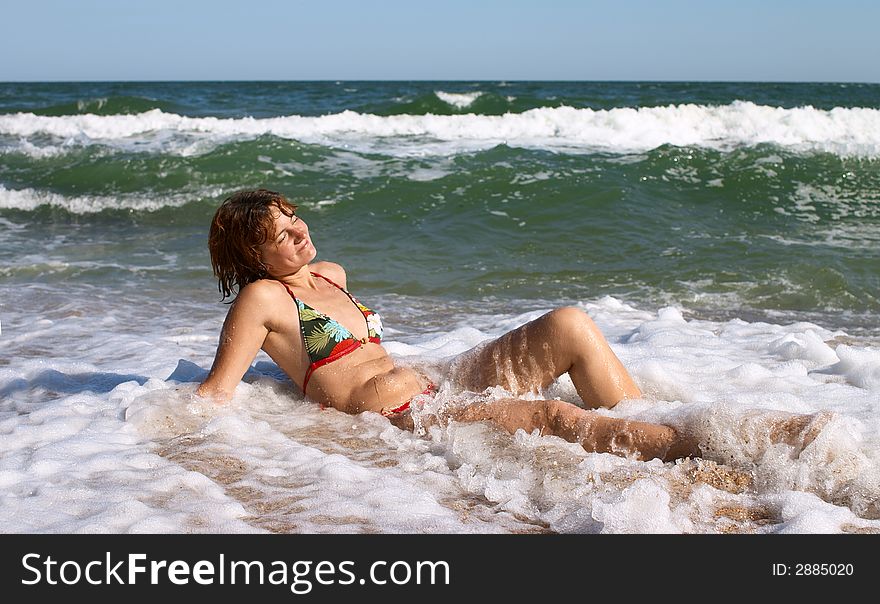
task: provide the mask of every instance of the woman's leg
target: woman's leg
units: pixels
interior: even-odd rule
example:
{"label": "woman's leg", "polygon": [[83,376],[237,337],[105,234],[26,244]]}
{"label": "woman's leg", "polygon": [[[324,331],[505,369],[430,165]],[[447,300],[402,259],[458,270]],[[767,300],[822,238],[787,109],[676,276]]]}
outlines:
{"label": "woman's leg", "polygon": [[[463,406],[452,406],[446,410],[443,419],[431,414],[422,417],[420,423],[422,427],[445,423],[445,419],[462,422],[490,421],[511,434],[520,428],[530,433],[536,429],[543,435],[554,435],[580,445],[588,452],[610,453],[642,460],[658,458],[665,462],[686,457],[703,456],[697,437],[683,435],[670,426],[608,417],[561,400],[529,400],[506,398],[486,401]],[[833,416],[829,411],[806,415],[766,412],[745,419],[762,422],[763,427],[756,431],[758,439],[766,443],[756,455],[760,455],[767,445],[784,444],[791,446],[797,455],[814,440]],[[408,411],[388,418],[398,428],[413,431],[415,422]]]}
{"label": "woman's leg", "polygon": [[490,421],[511,433],[521,428],[528,432],[539,429],[542,435],[556,435],[570,442],[580,444],[586,451],[609,453],[644,460],[658,458],[664,461],[700,454],[696,443],[683,437],[670,426],[607,417],[561,400],[544,400],[496,399],[455,409],[450,412],[451,419],[463,422]]}
{"label": "woman's leg", "polygon": [[535,391],[546,387],[562,374],[567,372],[584,404],[591,408],[612,407],[623,399],[641,397],[640,391],[595,324],[586,313],[576,307],[566,307],[555,310],[465,354],[456,364],[456,377],[463,387],[477,392],[498,385],[515,394]]}

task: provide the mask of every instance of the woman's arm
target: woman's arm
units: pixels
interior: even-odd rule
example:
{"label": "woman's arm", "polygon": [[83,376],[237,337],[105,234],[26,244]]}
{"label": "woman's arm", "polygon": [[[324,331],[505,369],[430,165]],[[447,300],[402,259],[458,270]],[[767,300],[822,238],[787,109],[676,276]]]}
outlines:
{"label": "woman's arm", "polygon": [[267,325],[271,306],[271,289],[254,282],[242,290],[230,308],[223,326],[214,362],[207,378],[197,389],[197,395],[208,397],[220,402],[226,402],[231,398],[238,384],[250,366],[263,344],[269,332]]}

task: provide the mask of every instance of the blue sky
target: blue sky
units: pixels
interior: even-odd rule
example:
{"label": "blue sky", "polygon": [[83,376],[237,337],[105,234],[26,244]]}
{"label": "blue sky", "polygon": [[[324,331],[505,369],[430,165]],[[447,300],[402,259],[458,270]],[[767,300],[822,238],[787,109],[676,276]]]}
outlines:
{"label": "blue sky", "polygon": [[652,0],[581,1],[571,0],[372,0],[249,0],[150,0],[0,0],[4,34],[0,38],[0,81],[111,80],[331,80],[345,79],[488,80],[712,80],[880,82],[880,3],[876,0]]}

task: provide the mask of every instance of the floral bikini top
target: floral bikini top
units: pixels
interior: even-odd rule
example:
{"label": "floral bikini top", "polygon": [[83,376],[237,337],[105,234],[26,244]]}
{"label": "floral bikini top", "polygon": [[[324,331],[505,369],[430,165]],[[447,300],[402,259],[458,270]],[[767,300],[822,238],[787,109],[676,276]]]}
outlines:
{"label": "floral bikini top", "polygon": [[346,290],[328,278],[318,273],[310,273],[314,276],[320,277],[346,294],[361,312],[364,316],[369,337],[360,339],[355,337],[348,329],[332,318],[317,311],[297,298],[288,286],[284,284],[286,289],[297,305],[301,329],[306,350],[311,362],[303,382],[303,392],[305,392],[310,377],[317,368],[334,361],[358,349],[368,342],[380,343],[383,330],[380,316],[362,304]]}

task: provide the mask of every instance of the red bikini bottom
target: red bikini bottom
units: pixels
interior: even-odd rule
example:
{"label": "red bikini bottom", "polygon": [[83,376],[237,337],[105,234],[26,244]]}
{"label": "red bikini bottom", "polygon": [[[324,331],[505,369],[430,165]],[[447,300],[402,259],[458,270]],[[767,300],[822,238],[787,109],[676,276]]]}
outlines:
{"label": "red bikini bottom", "polygon": [[[409,410],[411,402],[416,398],[414,396],[413,398],[394,409],[384,409],[380,412],[383,416],[387,417]],[[420,396],[425,395],[433,397],[437,393],[437,388],[434,383],[429,381],[427,388],[423,392],[415,396]]]}

